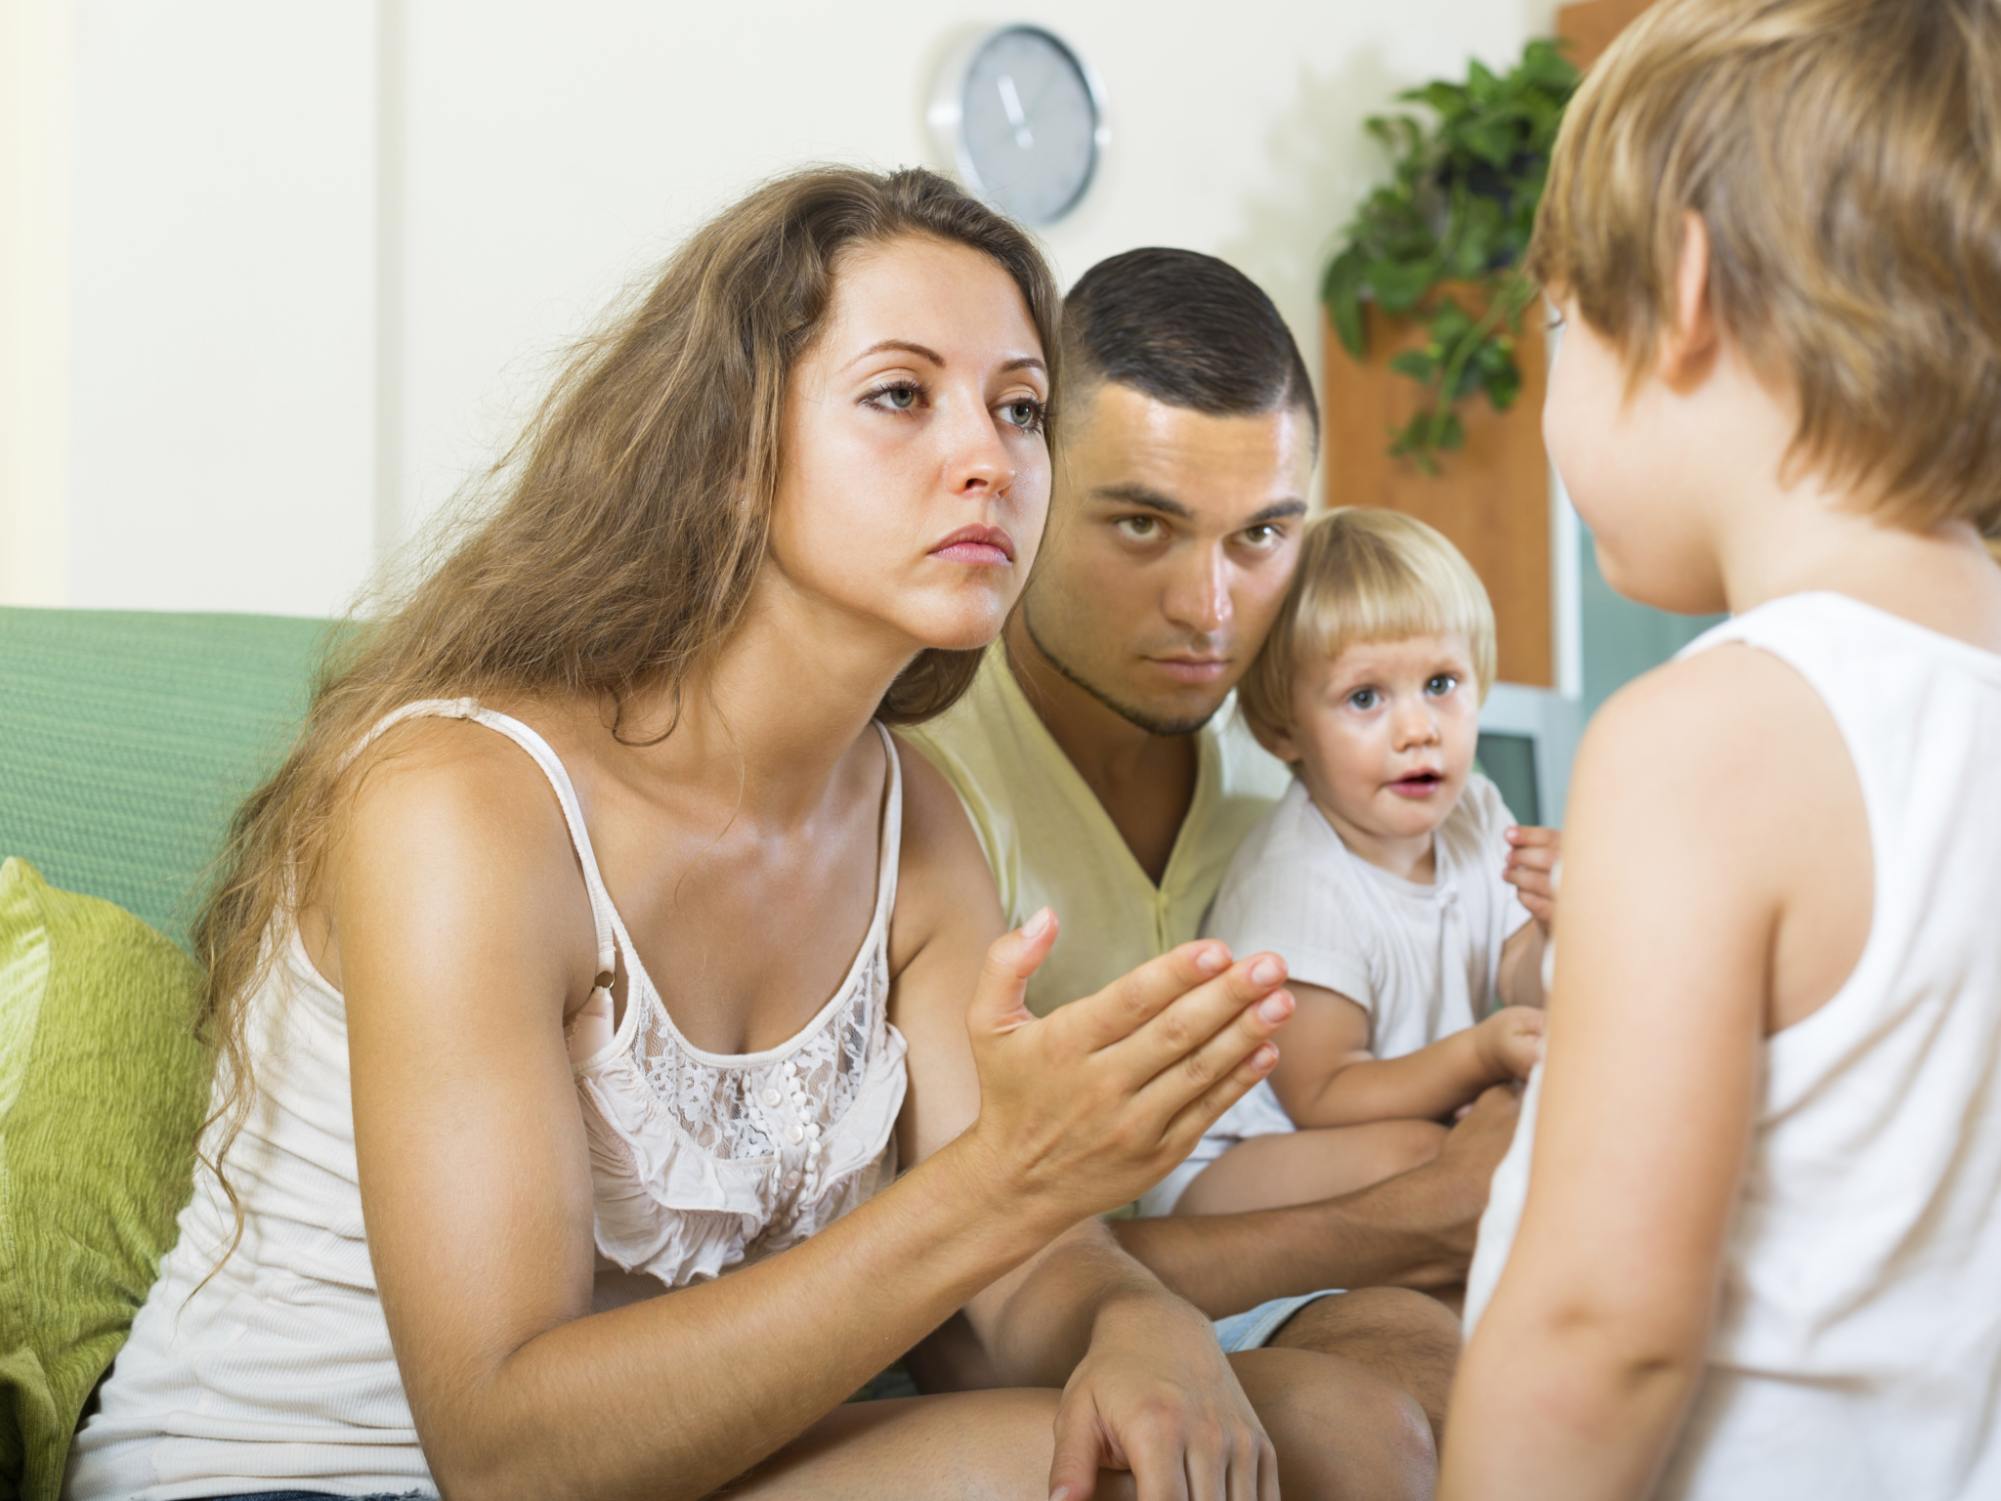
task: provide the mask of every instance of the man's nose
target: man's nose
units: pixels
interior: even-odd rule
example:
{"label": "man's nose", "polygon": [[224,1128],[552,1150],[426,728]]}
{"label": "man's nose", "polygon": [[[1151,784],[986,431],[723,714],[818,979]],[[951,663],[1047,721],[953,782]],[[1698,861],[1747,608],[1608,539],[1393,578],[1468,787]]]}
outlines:
{"label": "man's nose", "polygon": [[1230,589],[1230,569],[1221,547],[1193,552],[1172,580],[1163,603],[1164,610],[1170,621],[1183,628],[1205,634],[1220,631],[1232,618],[1234,610]]}

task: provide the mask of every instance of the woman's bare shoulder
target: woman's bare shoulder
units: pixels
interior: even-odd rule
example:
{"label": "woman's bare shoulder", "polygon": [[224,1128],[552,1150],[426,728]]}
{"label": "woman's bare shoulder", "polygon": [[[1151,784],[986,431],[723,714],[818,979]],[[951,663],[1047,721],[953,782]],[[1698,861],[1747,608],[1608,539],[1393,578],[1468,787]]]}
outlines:
{"label": "woman's bare shoulder", "polygon": [[945,930],[962,930],[982,947],[1002,930],[1002,917],[992,875],[957,792],[921,751],[893,736],[902,771],[904,803],[897,904],[892,935],[892,967],[896,969]]}
{"label": "woman's bare shoulder", "polygon": [[[422,941],[423,932],[457,952],[474,942],[484,950],[526,948],[561,953],[563,968],[592,968],[590,910],[561,808],[548,780],[530,756],[507,737],[474,721],[426,717],[394,726],[366,748],[347,772],[320,906],[338,934],[393,933],[399,946]],[[328,957],[341,968],[337,949]]]}

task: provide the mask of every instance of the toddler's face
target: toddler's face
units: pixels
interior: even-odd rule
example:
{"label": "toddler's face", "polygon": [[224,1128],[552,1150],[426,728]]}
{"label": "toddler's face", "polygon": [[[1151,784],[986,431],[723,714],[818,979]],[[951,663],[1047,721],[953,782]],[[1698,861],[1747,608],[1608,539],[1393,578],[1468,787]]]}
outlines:
{"label": "toddler's face", "polygon": [[1294,729],[1275,749],[1296,764],[1309,792],[1352,849],[1365,858],[1399,843],[1427,839],[1454,806],[1470,774],[1476,751],[1479,697],[1470,644],[1450,634],[1352,645],[1333,659],[1303,664],[1293,684]]}

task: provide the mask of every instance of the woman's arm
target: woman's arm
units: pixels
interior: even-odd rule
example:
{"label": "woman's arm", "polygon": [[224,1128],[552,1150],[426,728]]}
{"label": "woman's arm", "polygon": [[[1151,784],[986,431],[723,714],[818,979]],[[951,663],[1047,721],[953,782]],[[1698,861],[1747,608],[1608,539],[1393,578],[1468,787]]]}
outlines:
{"label": "woman's arm", "polygon": [[402,1379],[432,1471],[447,1498],[553,1492],[653,1498],[702,1495],[790,1440],[975,1293],[1089,1212],[1132,1195],[1186,1151],[1206,1123],[1259,1075],[1242,1063],[1272,1030],[1252,1004],[1270,992],[1242,967],[1205,966],[1216,946],[1188,946],[1045,1023],[1017,1019],[1020,989],[1055,935],[1012,935],[994,945],[970,1014],[983,1111],[977,1123],[871,1202],[795,1249],[727,1277],[614,1311],[591,1315],[593,1249],[590,1168],[560,1023],[592,984],[591,922],[560,815],[532,763],[480,729],[441,721],[394,732],[400,749],[362,779],[326,891],[349,1020],[356,1143],[371,1256]]}
{"label": "woman's arm", "polygon": [[1508,1009],[1423,1048],[1394,1059],[1376,1059],[1368,1050],[1369,1014],[1352,999],[1322,987],[1295,982],[1290,986],[1298,1009],[1277,1039],[1281,1057],[1271,1076],[1274,1091],[1293,1123],[1301,1127],[1329,1127],[1403,1118],[1438,1119],[1465,1105],[1491,1084],[1526,1075],[1536,1058],[1542,1022],[1539,1013]]}
{"label": "woman's arm", "polygon": [[1756,652],[1721,649],[1662,670],[1621,693],[1595,718],[1576,765],[1565,860],[1564,923],[1528,1201],[1507,1269],[1461,1364],[1452,1410],[1440,1497],[1572,1501],[1645,1495],[1663,1463],[1701,1372],[1716,1303],[1721,1255],[1755,1113],[1776,934],[1800,870],[1826,858],[1814,845],[1843,792],[1827,781],[1847,760],[1820,701],[1790,670]]}
{"label": "woman's arm", "polygon": [[[1065,1386],[1050,1487],[1076,1501],[1090,1495],[1101,1467],[1131,1469],[1147,1495],[1156,1483],[1179,1487],[1183,1474],[1228,1476],[1229,1495],[1275,1497],[1275,1456],[1217,1341],[1210,1321],[1119,1248],[1101,1222],[1091,1216],[971,1299],[966,1310],[1003,1384]],[[903,1119],[908,1158],[926,1161],[971,1125],[980,1108],[980,1085],[968,1039],[964,1003],[986,947],[1003,920],[987,866],[951,786],[919,754],[906,750],[905,877],[898,902],[894,1015],[909,1044],[910,1094]],[[1269,1022],[1276,1028],[1290,1011],[1281,1003]]]}

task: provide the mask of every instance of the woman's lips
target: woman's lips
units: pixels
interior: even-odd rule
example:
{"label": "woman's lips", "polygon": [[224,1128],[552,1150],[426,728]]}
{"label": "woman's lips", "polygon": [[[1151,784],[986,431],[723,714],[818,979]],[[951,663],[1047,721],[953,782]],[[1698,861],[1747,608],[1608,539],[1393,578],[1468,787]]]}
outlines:
{"label": "woman's lips", "polygon": [[931,551],[931,556],[951,561],[981,566],[1010,566],[1015,558],[1014,543],[1009,533],[998,527],[974,525],[962,528],[949,536]]}

